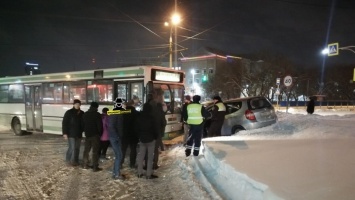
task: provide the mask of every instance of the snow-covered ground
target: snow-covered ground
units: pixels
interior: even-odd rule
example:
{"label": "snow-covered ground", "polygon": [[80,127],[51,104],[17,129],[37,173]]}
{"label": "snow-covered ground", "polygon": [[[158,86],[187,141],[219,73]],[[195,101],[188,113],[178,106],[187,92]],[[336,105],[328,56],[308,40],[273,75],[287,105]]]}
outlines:
{"label": "snow-covered ground", "polygon": [[282,112],[277,112],[279,120],[277,124],[259,129],[239,132],[236,136],[209,138],[203,140],[204,148],[203,152],[204,156],[194,159],[193,163],[198,166],[204,176],[201,180],[202,183],[207,181],[223,199],[350,199],[355,199],[355,192],[354,188],[355,182],[355,172],[354,168],[355,162],[355,130],[355,112],[348,109],[340,110],[318,109],[314,115],[306,115],[305,110],[290,109],[288,113]]}
{"label": "snow-covered ground", "polygon": [[8,131],[9,129],[3,125],[0,125],[0,131]]}
{"label": "snow-covered ground", "polygon": [[[153,180],[140,179],[136,177],[136,171],[128,168],[126,160],[122,173],[128,178],[123,182],[112,180],[110,172],[113,164],[112,160],[102,162],[103,171],[95,173],[79,168],[66,167],[63,160],[67,145],[61,137],[43,134],[36,134],[18,137],[6,130],[0,134],[0,199],[155,199],[249,199],[253,200],[264,199],[355,199],[355,192],[353,188],[355,184],[355,155],[355,112],[349,109],[336,110],[324,109],[317,109],[314,115],[306,115],[304,109],[289,109],[287,113],[283,111],[277,111],[279,122],[271,126],[255,130],[239,132],[236,136],[209,138],[203,140],[203,148],[199,157],[190,156],[186,158],[181,143],[181,137],[169,142],[169,149],[161,154],[160,168],[154,172],[160,178]],[[112,152],[109,148],[109,153],[112,158]]]}

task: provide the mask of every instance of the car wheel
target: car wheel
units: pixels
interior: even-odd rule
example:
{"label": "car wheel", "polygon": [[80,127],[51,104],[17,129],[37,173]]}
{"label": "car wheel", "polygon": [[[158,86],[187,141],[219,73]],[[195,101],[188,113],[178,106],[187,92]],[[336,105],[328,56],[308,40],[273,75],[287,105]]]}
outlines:
{"label": "car wheel", "polygon": [[233,127],[231,135],[232,134],[233,135],[238,133],[240,131],[245,130],[245,128],[241,126],[237,126]]}
{"label": "car wheel", "polygon": [[16,117],[14,118],[13,119],[11,123],[11,126],[13,131],[15,135],[22,135],[22,133],[23,133],[21,129],[21,125],[20,120]]}

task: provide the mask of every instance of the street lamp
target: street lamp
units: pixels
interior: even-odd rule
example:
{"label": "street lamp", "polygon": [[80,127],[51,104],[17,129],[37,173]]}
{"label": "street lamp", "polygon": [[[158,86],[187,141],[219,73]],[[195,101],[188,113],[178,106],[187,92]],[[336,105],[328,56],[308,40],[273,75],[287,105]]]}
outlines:
{"label": "street lamp", "polygon": [[177,65],[177,28],[176,26],[181,22],[181,18],[179,14],[178,13],[174,13],[171,18],[171,26],[168,21],[163,24],[166,26],[170,26],[170,30],[169,45],[169,55],[170,53],[169,60],[169,67],[172,68],[173,68],[172,63],[172,48],[173,42],[172,38],[173,28],[174,25],[175,42],[175,61],[175,68]]}
{"label": "street lamp", "polygon": [[193,92],[193,96],[195,92],[195,84],[194,86],[195,80],[194,81],[195,70],[193,69],[191,69],[192,79],[192,87],[191,87]]}

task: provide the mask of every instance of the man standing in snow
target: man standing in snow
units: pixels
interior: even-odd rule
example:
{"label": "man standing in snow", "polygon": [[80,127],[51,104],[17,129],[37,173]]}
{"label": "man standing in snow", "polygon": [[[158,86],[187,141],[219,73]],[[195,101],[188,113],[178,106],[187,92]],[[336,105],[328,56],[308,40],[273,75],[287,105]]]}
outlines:
{"label": "man standing in snow", "polygon": [[[183,117],[181,117],[181,121],[183,124],[184,135],[183,138],[183,143],[186,144],[189,132],[189,126],[186,121],[185,121]],[[182,107],[182,116],[184,116],[187,111],[187,106],[191,103],[191,99],[190,95],[186,95],[185,97],[185,101]]]}
{"label": "man standing in snow", "polygon": [[208,137],[221,136],[221,129],[223,125],[226,113],[226,108],[222,101],[220,96],[214,96],[213,99],[214,105],[212,109],[212,115],[211,124],[208,131]]}
{"label": "man standing in snow", "polygon": [[122,154],[121,167],[123,164],[125,159],[125,155],[128,147],[130,147],[130,165],[129,163],[130,168],[135,168],[136,163],[137,151],[137,146],[139,141],[135,128],[138,125],[134,123],[139,112],[135,110],[134,104],[135,104],[133,100],[130,100],[126,105],[126,110],[130,110],[132,112],[129,114],[125,114],[123,119],[124,121],[124,127],[122,141]]}
{"label": "man standing in snow", "polygon": [[115,155],[115,158],[113,170],[113,174],[112,178],[116,180],[119,179],[119,180],[123,180],[124,179],[120,172],[122,155],[121,146],[122,139],[124,127],[123,120],[123,114],[126,114],[132,112],[129,110],[125,110],[124,105],[124,101],[120,98],[116,98],[114,102],[114,108],[112,111],[108,111],[109,119],[109,123],[108,130],[110,142],[111,145]]}
{"label": "man standing in snow", "polygon": [[83,129],[81,121],[82,123],[82,117],[84,113],[81,109],[80,111],[81,100],[75,99],[73,103],[73,108],[67,111],[64,115],[62,123],[62,130],[64,139],[68,140],[68,147],[69,145],[66,155],[66,161],[68,165],[77,166],[79,165],[79,158],[80,146],[82,137]]}
{"label": "man standing in snow", "polygon": [[307,105],[307,113],[309,114],[313,114],[314,113],[315,103],[315,97],[310,97],[310,100]]}
{"label": "man standing in snow", "polygon": [[143,161],[146,156],[146,179],[152,179],[159,177],[153,174],[153,166],[154,152],[156,144],[155,144],[158,137],[160,137],[159,130],[160,127],[153,121],[155,120],[153,115],[152,108],[149,103],[145,103],[143,107],[143,111],[138,115],[136,122],[136,131],[138,134],[140,143],[139,144],[139,150],[137,162],[138,162],[138,176],[140,179],[143,175]]}
{"label": "man standing in snow", "polygon": [[97,102],[92,102],[88,111],[84,113],[83,118],[83,124],[85,135],[85,146],[83,156],[83,168],[86,169],[90,168],[89,164],[89,153],[92,148],[92,163],[93,171],[96,172],[102,170],[102,169],[98,167],[99,165],[99,156],[100,138],[103,132],[102,118],[100,113],[98,112],[98,108],[99,106]]}
{"label": "man standing in snow", "polygon": [[190,126],[189,135],[187,141],[185,153],[187,157],[190,156],[193,145],[194,147],[193,155],[198,157],[201,143],[203,128],[203,119],[206,118],[211,117],[211,114],[199,103],[201,98],[199,95],[195,95],[194,97],[193,95],[193,102],[188,105],[187,108],[187,112],[183,115],[185,122],[186,120],[189,126]]}

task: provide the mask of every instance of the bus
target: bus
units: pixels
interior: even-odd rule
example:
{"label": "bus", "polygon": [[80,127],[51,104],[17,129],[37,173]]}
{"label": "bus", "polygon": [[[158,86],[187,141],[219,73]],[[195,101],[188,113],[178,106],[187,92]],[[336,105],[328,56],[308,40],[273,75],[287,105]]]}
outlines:
{"label": "bus", "polygon": [[26,132],[39,132],[57,134],[62,134],[62,119],[66,111],[71,108],[74,99],[79,99],[82,103],[81,110],[87,111],[91,102],[98,102],[100,106],[99,111],[105,107],[112,108],[115,98],[119,97],[127,101],[132,99],[139,100],[142,105],[146,101],[146,96],[150,93],[156,98],[161,98],[166,104],[168,108],[166,114],[167,125],[165,131],[165,138],[171,134],[180,133],[182,128],[181,121],[181,110],[184,93],[184,81],[185,75],[183,71],[157,66],[133,66],[127,67],[80,71],[22,76],[0,78],[0,124],[12,130],[16,135],[20,135]]}

